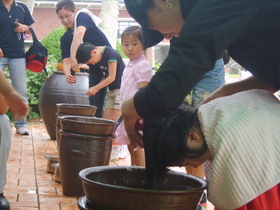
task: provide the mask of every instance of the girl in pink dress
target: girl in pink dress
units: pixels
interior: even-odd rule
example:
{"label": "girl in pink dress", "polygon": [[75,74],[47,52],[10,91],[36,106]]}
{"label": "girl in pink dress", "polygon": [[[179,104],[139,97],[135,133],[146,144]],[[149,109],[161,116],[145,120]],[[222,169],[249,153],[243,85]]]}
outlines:
{"label": "girl in pink dress", "polygon": [[[147,60],[145,59],[144,54],[142,43],[142,34],[140,26],[130,26],[123,31],[122,38],[122,46],[125,54],[130,60],[123,73],[120,91],[121,99],[121,104],[127,99],[131,97],[141,88],[145,87],[149,82],[153,74],[153,71]],[[126,134],[125,127],[122,121],[117,130],[116,135],[116,142],[123,145],[128,145],[128,149],[130,153],[131,157],[131,165],[140,166],[145,166],[145,159],[144,150],[140,147],[135,149],[130,143],[130,141]]]}

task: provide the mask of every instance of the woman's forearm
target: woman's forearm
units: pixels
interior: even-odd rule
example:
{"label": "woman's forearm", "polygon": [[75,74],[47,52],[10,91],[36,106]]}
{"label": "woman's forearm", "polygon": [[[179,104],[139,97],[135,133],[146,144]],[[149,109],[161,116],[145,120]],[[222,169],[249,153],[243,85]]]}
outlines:
{"label": "woman's forearm", "polygon": [[79,26],[76,31],[73,37],[73,39],[71,47],[70,58],[72,59],[76,59],[76,53],[78,48],[81,43],[85,33],[86,29],[85,27],[81,26]]}

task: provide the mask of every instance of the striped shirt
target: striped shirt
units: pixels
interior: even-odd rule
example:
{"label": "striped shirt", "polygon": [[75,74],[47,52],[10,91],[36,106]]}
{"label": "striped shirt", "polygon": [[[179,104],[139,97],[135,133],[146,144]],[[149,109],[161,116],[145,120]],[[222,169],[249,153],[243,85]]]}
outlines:
{"label": "striped shirt", "polygon": [[235,209],[244,205],[258,196],[276,185],[280,182],[280,102],[272,93],[262,90],[250,90],[214,100],[200,107],[198,113],[202,131],[204,135],[213,160],[205,162],[205,170],[206,178],[209,182],[208,195],[208,199],[214,206],[220,210],[224,210]]}

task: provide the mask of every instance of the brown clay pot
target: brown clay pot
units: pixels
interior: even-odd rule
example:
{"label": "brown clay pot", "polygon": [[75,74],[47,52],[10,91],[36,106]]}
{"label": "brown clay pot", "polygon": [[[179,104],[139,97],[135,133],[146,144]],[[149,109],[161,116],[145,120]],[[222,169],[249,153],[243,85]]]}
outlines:
{"label": "brown clay pot", "polygon": [[201,178],[189,174],[172,171],[168,172],[165,181],[157,184],[159,190],[148,190],[144,189],[145,177],[145,167],[125,166],[100,166],[98,167],[91,167],[80,171],[79,176],[83,183],[87,203],[84,206],[90,207],[86,209],[111,210],[138,210],[142,209],[149,210],[153,210],[157,209],[164,210],[195,210],[202,196],[203,192],[208,186],[207,181]]}
{"label": "brown clay pot", "polygon": [[84,195],[82,183],[78,176],[79,172],[83,169],[90,167],[95,166],[109,165],[110,158],[112,145],[112,139],[116,136],[94,136],[77,134],[66,132],[62,130],[59,130],[60,134],[59,159],[60,170],[63,195],[68,196],[80,197]]}
{"label": "brown clay pot", "polygon": [[39,98],[39,106],[40,114],[45,124],[47,132],[52,140],[56,140],[56,115],[57,109],[56,104],[61,103],[84,104],[89,104],[89,97],[85,94],[88,89],[88,74],[78,72],[74,75],[77,77],[76,83],[71,85],[67,83],[65,77],[64,72],[58,71],[54,71],[53,75],[50,76],[44,83],[41,88]]}
{"label": "brown clay pot", "polygon": [[57,115],[56,122],[56,142],[58,153],[59,151],[60,136],[59,130],[61,129],[61,126],[59,117],[62,116],[66,116],[66,114],[64,114],[57,112],[56,115]]}
{"label": "brown clay pot", "polygon": [[46,168],[47,172],[52,173],[52,175],[55,171],[55,169],[52,165],[52,164],[57,163],[58,163],[59,160],[58,155],[46,155],[44,156],[47,160],[47,166]]}
{"label": "brown clay pot", "polygon": [[58,112],[56,114],[57,118],[56,119],[56,132],[57,148],[59,147],[60,135],[58,131],[61,129],[60,117],[62,116],[66,116],[70,115],[74,116],[78,115],[79,116],[90,116],[90,117],[94,116],[97,109],[97,107],[95,106],[83,104],[76,104],[62,103],[58,103],[60,104],[56,104]]}
{"label": "brown clay pot", "polygon": [[59,103],[60,104],[56,104],[57,108],[57,110],[59,113],[72,115],[85,116],[89,116],[91,117],[95,115],[97,108],[96,106],[89,105],[83,104]]}
{"label": "brown clay pot", "polygon": [[60,119],[60,124],[63,131],[81,134],[88,135],[105,136],[109,136],[113,135],[118,124],[118,122],[106,119],[93,117],[81,116],[61,116]]}
{"label": "brown clay pot", "polygon": [[57,112],[56,115],[57,116],[56,121],[56,143],[58,151],[59,152],[60,136],[59,130],[61,129],[61,125],[60,118],[58,117],[64,116],[68,116],[68,114],[65,114]]}
{"label": "brown clay pot", "polygon": [[52,166],[55,170],[54,173],[54,180],[59,183],[61,183],[60,173],[59,164],[60,163],[53,163]]}
{"label": "brown clay pot", "polygon": [[56,66],[57,71],[62,71],[63,72],[64,71],[63,64],[64,63],[57,63],[57,68]]}

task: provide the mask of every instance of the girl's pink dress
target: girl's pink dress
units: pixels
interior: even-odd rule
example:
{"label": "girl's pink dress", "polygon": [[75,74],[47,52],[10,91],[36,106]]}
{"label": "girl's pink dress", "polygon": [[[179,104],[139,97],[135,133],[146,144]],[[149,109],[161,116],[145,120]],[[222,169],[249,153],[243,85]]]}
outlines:
{"label": "girl's pink dress", "polygon": [[[131,59],[123,72],[121,83],[120,93],[121,97],[121,105],[126,100],[131,97],[139,90],[138,87],[138,83],[145,82],[149,82],[152,77],[153,73],[152,67],[151,67],[146,59],[145,59],[144,55],[142,55],[136,59],[132,60]],[[123,122],[120,123],[116,132],[116,143],[127,145],[131,143],[127,136]]]}

